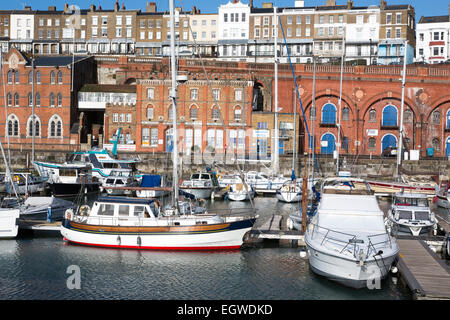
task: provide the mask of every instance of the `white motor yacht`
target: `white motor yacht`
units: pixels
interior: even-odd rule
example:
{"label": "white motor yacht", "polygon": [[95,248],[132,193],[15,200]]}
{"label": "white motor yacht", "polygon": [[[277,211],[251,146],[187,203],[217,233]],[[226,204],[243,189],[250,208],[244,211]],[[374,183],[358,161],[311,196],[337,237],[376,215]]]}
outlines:
{"label": "white motor yacht", "polygon": [[309,264],[313,272],[348,286],[356,288],[369,287],[378,281],[386,277],[399,251],[396,241],[389,234],[384,223],[384,215],[378,205],[377,200],[369,186],[364,180],[349,178],[331,178],[325,179],[322,185],[321,199],[316,213],[307,227],[305,235],[305,240],[309,257]]}
{"label": "white motor yacht", "polygon": [[388,212],[386,222],[393,235],[409,235],[418,236],[422,234],[428,234],[431,230],[437,231],[437,221],[434,215],[435,214],[431,211],[426,194],[403,192],[395,194],[393,202],[389,211]]}
{"label": "white motor yacht", "polygon": [[199,172],[191,175],[190,179],[182,182],[180,189],[181,190],[194,196],[199,199],[206,199],[210,198],[213,192],[217,189],[218,185],[214,181],[213,174],[208,172]]}

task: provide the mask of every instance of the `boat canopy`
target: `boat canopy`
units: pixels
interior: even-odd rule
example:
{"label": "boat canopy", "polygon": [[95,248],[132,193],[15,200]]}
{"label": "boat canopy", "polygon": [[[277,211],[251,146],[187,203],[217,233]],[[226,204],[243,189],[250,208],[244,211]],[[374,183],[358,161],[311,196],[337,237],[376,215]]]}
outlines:
{"label": "boat canopy", "polygon": [[142,176],[141,185],[139,186],[144,187],[160,187],[161,185],[161,175],[144,175]]}
{"label": "boat canopy", "polygon": [[317,220],[317,224],[321,227],[344,232],[353,232],[375,234],[384,233],[386,229],[384,224],[383,213],[380,209],[377,202],[376,197],[367,195],[347,195],[323,194],[318,210]]}
{"label": "boat canopy", "polygon": [[113,197],[110,196],[106,197],[101,197],[96,200],[96,202],[103,203],[115,203],[134,204],[145,205],[149,205],[155,201],[154,199],[142,198],[121,197]]}

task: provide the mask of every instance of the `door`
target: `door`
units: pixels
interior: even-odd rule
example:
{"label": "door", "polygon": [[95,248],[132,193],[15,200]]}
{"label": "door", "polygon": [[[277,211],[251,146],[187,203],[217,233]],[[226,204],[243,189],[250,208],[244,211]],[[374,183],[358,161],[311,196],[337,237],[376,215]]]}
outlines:
{"label": "door", "polygon": [[335,149],[335,138],[333,134],[327,133],[322,136],[321,143],[321,153],[324,154],[332,154]]}
{"label": "door", "polygon": [[257,139],[257,150],[258,160],[260,156],[262,156],[266,157],[267,155],[267,139]]}
{"label": "door", "polygon": [[279,153],[280,155],[284,154],[284,141],[280,140],[279,143]]}
{"label": "door", "polygon": [[450,155],[450,137],[448,137],[446,143],[446,156],[449,157]]}
{"label": "door", "polygon": [[395,136],[391,134],[387,134],[389,135],[385,135],[382,140],[382,148],[381,152],[387,148],[388,147],[396,147],[397,145],[397,140]]}
{"label": "door", "polygon": [[173,129],[170,129],[166,131],[166,152],[172,152],[173,150]]}

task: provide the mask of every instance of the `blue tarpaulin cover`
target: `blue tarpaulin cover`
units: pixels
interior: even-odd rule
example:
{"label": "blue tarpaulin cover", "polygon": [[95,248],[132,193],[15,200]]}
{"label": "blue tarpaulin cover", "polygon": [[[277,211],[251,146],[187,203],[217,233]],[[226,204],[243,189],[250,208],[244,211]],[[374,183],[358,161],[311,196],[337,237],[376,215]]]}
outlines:
{"label": "blue tarpaulin cover", "polygon": [[141,185],[139,186],[144,187],[160,187],[161,183],[161,175],[143,175],[142,178]]}

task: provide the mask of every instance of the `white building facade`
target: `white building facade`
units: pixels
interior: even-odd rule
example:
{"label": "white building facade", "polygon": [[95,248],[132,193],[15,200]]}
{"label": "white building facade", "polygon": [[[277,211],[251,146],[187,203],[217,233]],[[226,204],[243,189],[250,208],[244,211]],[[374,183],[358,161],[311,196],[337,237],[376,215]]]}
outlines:
{"label": "white building facade", "polygon": [[35,15],[30,12],[30,14],[18,14],[12,13],[11,15],[10,36],[11,42],[15,45],[17,49],[28,52],[31,52],[32,48],[32,43],[34,36],[34,19]]}
{"label": "white building facade", "polygon": [[416,61],[433,64],[440,63],[450,59],[450,11],[448,16],[422,17],[417,25],[416,36]]}

